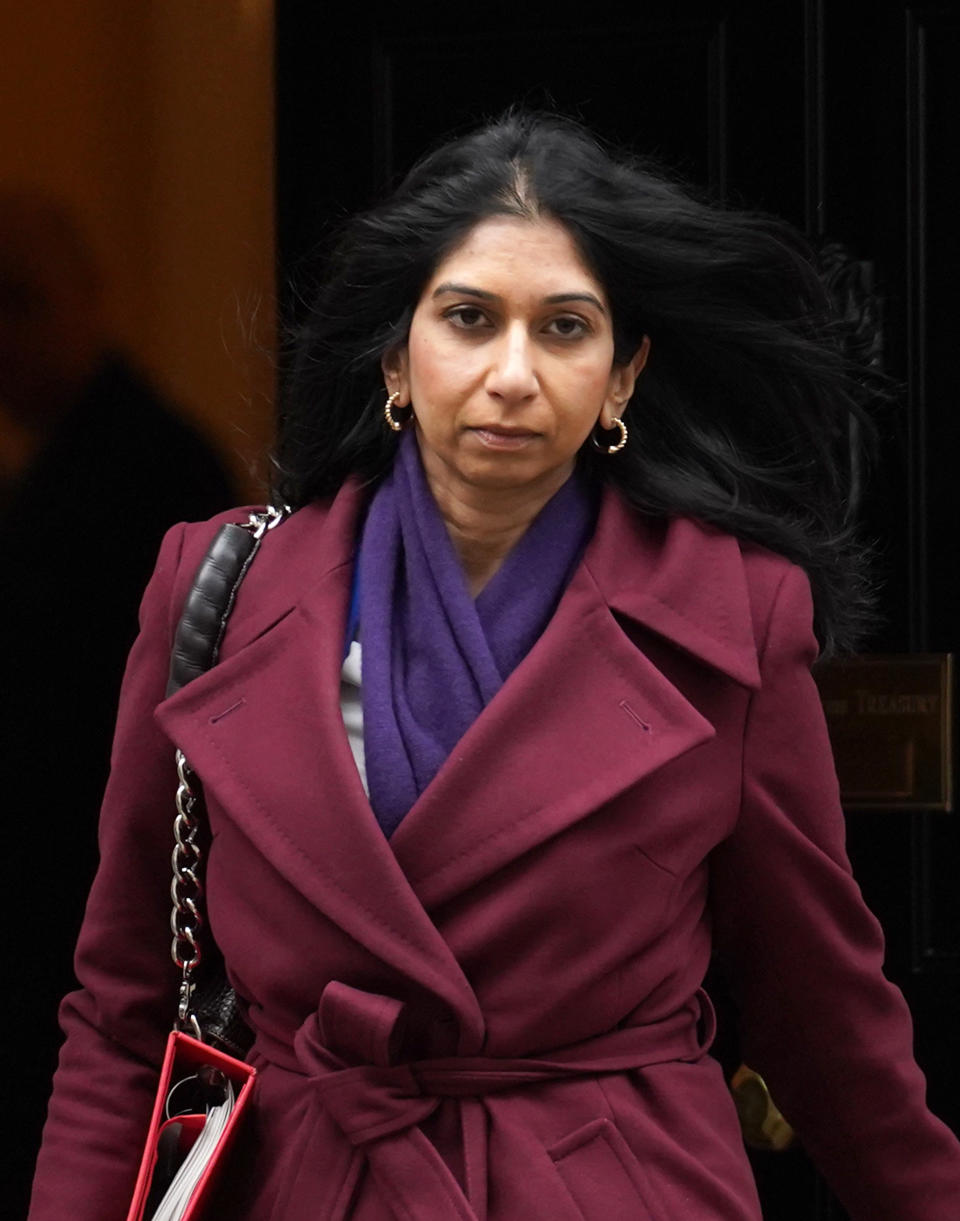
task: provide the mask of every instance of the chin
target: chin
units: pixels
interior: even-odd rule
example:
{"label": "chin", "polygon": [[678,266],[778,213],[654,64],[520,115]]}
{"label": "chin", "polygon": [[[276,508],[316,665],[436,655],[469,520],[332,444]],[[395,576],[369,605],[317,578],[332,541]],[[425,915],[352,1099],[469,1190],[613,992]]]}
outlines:
{"label": "chin", "polygon": [[519,455],[513,458],[499,457],[491,462],[472,464],[456,472],[463,482],[475,487],[497,491],[504,491],[553,482],[562,483],[570,472],[564,467],[545,467],[525,461]]}

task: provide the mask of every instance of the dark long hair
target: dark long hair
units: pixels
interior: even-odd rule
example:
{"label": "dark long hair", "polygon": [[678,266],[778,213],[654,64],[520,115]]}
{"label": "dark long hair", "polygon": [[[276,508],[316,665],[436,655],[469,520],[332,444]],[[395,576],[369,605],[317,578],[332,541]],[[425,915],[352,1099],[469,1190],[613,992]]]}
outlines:
{"label": "dark long hair", "polygon": [[587,445],[581,459],[643,514],[691,516],[772,549],[804,567],[813,586],[818,636],[825,651],[852,647],[869,613],[865,551],[854,534],[850,501],[852,437],[870,435],[862,380],[843,355],[841,326],[802,237],[783,221],[709,203],[643,159],[613,154],[579,124],[553,115],[512,112],[499,121],[444,145],[421,160],[387,201],[347,223],[327,260],[317,301],[292,340],[285,374],[275,463],[277,495],[294,506],[334,492],[351,472],[373,482],[391,466],[397,439],[383,424],[382,354],[405,341],[415,304],[437,265],[479,221],[494,215],[547,216],[564,223],[612,303],[616,362],[627,362],[647,334],[652,353],[628,408],[629,444],[615,458],[603,458]]}

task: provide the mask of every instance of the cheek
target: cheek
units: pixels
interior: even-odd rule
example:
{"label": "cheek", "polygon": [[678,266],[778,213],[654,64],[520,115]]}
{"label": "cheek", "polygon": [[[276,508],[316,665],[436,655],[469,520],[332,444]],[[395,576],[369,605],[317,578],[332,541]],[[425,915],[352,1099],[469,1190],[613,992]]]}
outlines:
{"label": "cheek", "polygon": [[411,391],[416,403],[426,408],[428,403],[446,398],[454,390],[456,368],[440,346],[426,339],[420,339],[409,346],[409,371]]}
{"label": "cheek", "polygon": [[610,373],[606,367],[593,362],[584,362],[581,366],[567,369],[563,382],[562,397],[566,409],[564,413],[573,427],[591,427],[607,397],[610,387]]}

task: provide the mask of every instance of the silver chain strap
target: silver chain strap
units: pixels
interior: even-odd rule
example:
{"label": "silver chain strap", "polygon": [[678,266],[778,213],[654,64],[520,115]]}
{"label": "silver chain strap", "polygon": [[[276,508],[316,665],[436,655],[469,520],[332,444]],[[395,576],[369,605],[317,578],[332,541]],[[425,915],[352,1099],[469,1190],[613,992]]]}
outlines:
{"label": "silver chain strap", "polygon": [[242,528],[250,530],[258,541],[265,532],[274,528],[291,512],[290,506],[284,504],[280,508],[268,504],[263,511],[250,513],[246,523],[241,523]]}
{"label": "silver chain strap", "polygon": [[173,936],[171,948],[172,959],[181,972],[178,1008],[178,1028],[189,1030],[196,1038],[201,1039],[199,1021],[191,1006],[195,985],[193,975],[201,959],[199,936],[203,921],[201,910],[202,891],[201,872],[202,854],[197,840],[199,828],[197,806],[200,799],[195,777],[182,751],[178,749],[176,755],[178,781],[174,827],[175,843],[171,859],[173,875],[170,890],[172,905],[170,925]]}
{"label": "silver chain strap", "polygon": [[[203,925],[202,906],[203,889],[201,876],[202,854],[198,841],[201,796],[199,782],[179,748],[175,754],[178,782],[175,801],[174,846],[171,858],[172,871],[170,928],[172,933],[171,956],[181,975],[179,990],[177,1026],[202,1040],[202,1032],[193,1004],[195,985],[194,972],[201,962],[200,932]],[[291,510],[287,507],[267,506],[265,510],[251,513],[242,527],[251,531],[258,542],[266,532],[279,524]]]}

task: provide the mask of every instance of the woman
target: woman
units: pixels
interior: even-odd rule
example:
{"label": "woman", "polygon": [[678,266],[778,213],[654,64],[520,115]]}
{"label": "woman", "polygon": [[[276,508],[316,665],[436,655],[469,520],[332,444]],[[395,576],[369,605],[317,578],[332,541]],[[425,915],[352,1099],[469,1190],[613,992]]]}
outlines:
{"label": "woman", "polygon": [[714,1021],[702,981],[714,951],[733,983],[744,1049],[856,1221],[947,1221],[958,1215],[960,1146],[926,1108],[904,1000],[881,975],[882,939],[849,873],[829,748],[809,665],[818,652],[810,602],[824,646],[850,642],[863,608],[858,558],[846,524],[844,449],[858,393],[838,356],[818,282],[795,239],[775,223],[709,208],[644,167],[610,159],[581,128],[553,118],[514,116],[441,149],[416,167],[391,200],[347,227],[300,346],[278,448],[278,490],[297,511],[266,539],[233,608],[219,665],[164,701],[172,625],[217,523],[176,528],[164,541],[124,687],[102,833],[103,858],[77,954],[81,990],[64,1001],[65,1045],[36,1179],[31,1221],[124,1217],[177,981],[164,961],[172,749],[181,747],[203,780],[213,837],[206,884],[210,922],[257,1039],[249,1058],[260,1069],[254,1118],[216,1215],[243,1221],[568,1218],[739,1221],[761,1215],[728,1089],[708,1050]]}

